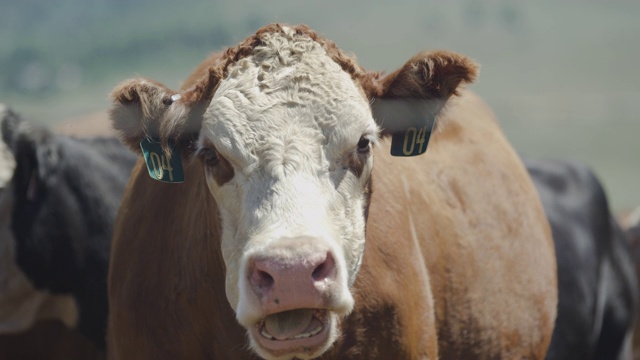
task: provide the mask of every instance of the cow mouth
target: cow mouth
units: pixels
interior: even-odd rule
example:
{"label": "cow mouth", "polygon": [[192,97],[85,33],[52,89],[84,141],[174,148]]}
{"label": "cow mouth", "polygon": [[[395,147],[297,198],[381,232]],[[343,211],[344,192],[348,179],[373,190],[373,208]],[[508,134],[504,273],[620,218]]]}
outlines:
{"label": "cow mouth", "polygon": [[254,326],[252,333],[254,339],[259,345],[262,348],[273,355],[278,356],[289,354],[306,354],[307,356],[315,353],[326,346],[330,336],[331,320],[327,309],[296,309],[268,315]]}

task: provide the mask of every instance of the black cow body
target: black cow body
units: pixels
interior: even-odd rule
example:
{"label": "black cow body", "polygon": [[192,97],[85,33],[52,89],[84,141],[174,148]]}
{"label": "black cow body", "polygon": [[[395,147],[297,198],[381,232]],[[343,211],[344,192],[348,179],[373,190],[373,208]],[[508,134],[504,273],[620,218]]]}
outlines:
{"label": "black cow body", "polygon": [[112,228],[123,191],[136,158],[134,154],[123,147],[117,139],[109,138],[81,139],[57,135],[44,128],[29,125],[12,112],[5,110],[1,120],[2,139],[15,159],[15,170],[12,178],[3,191],[12,193],[2,195],[11,197],[12,210],[2,210],[2,216],[10,216],[10,229],[13,239],[0,239],[0,241],[14,241],[14,256],[18,267],[37,290],[56,295],[70,295],[77,306],[76,331],[85,335],[100,348],[105,349],[106,318],[108,309],[106,284]]}
{"label": "black cow body", "polygon": [[[626,219],[625,223],[627,236],[629,237],[631,245],[635,268],[635,272],[640,282],[640,207],[632,212]],[[633,341],[634,355],[634,360],[640,360],[640,322],[637,320],[635,327],[634,337]]]}
{"label": "black cow body", "polygon": [[588,167],[578,163],[557,161],[527,161],[526,165],[538,190],[552,229],[557,258],[559,295],[558,315],[547,359],[631,359],[631,342],[635,312],[635,302],[637,298],[636,281],[628,240],[610,212],[603,188]]}

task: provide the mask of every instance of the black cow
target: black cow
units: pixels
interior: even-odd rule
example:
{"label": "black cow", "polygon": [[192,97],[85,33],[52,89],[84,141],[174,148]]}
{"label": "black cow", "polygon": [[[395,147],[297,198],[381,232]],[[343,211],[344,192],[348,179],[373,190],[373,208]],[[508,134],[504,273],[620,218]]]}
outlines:
{"label": "black cow", "polygon": [[[632,250],[632,254],[634,261],[636,276],[638,276],[640,282],[640,207],[639,207],[626,217],[625,221],[626,231],[630,241]],[[640,360],[640,322],[636,322],[633,342],[634,354],[634,359]]]}
{"label": "black cow", "polygon": [[595,176],[587,166],[575,162],[551,160],[527,161],[527,167],[538,190],[552,229],[557,258],[559,295],[558,314],[547,359],[632,359],[631,347],[637,295],[637,282],[627,237],[611,214],[603,188]]}
{"label": "black cow", "polygon": [[123,191],[137,157],[113,138],[90,138],[84,139],[58,135],[45,128],[28,123],[6,107],[0,106],[0,196],[0,335],[27,330],[39,319],[57,318],[87,337],[101,349],[105,348],[106,320],[108,307],[106,283],[112,228]]}

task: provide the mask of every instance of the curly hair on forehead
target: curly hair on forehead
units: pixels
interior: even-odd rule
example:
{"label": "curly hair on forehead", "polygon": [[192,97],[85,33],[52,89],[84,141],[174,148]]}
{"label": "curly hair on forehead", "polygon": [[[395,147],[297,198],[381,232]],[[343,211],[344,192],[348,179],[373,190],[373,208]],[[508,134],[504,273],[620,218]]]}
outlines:
{"label": "curly hair on forehead", "polygon": [[363,68],[357,64],[354,55],[348,55],[338,48],[334,42],[323,37],[305,25],[298,25],[292,26],[280,24],[270,24],[258,30],[254,35],[247,38],[237,46],[227,49],[223,56],[223,61],[224,75],[227,76],[227,69],[229,65],[234,63],[241,59],[250,55],[256,46],[263,44],[264,35],[275,33],[285,34],[285,27],[290,29],[294,32],[296,36],[305,36],[318,43],[326,50],[328,55],[345,71],[351,75],[354,80],[359,79],[365,72]]}
{"label": "curly hair on forehead", "polygon": [[[271,24],[261,28],[255,33],[238,44],[223,51],[212,54],[195,69],[183,84],[180,102],[191,109],[187,116],[180,116],[170,117],[161,123],[159,131],[161,140],[164,144],[168,138],[198,128],[201,117],[206,110],[216,91],[221,81],[228,76],[230,67],[239,61],[253,54],[256,47],[266,45],[264,40],[267,34],[282,34],[288,36],[292,30],[294,36],[305,36],[321,45],[329,57],[339,65],[357,83],[361,85],[365,94],[369,99],[382,93],[378,80],[381,73],[372,73],[368,72],[356,62],[355,56],[347,54],[338,48],[334,42],[323,37],[305,25],[298,25],[292,26],[281,24]],[[289,33],[286,29],[290,29]]]}
{"label": "curly hair on forehead", "polygon": [[236,46],[228,48],[222,52],[214,53],[196,68],[183,85],[183,89],[187,90],[183,95],[183,102],[190,103],[201,101],[207,102],[211,100],[219,82],[228,76],[230,66],[251,55],[256,47],[264,44],[264,35],[276,33],[286,34],[285,28],[291,29],[296,36],[305,36],[321,45],[325,50],[330,58],[334,61],[357,82],[365,88],[365,93],[369,96],[377,91],[368,88],[373,85],[375,79],[379,78],[379,73],[369,73],[357,63],[355,56],[345,53],[332,41],[323,37],[305,25],[298,25],[292,26],[281,24],[271,24],[261,28],[254,34],[245,39]]}

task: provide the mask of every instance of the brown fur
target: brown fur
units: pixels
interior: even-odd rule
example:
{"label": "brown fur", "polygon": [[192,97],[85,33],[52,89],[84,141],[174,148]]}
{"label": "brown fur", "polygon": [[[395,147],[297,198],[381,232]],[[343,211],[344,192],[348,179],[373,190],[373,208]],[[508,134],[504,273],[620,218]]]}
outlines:
{"label": "brown fur", "polygon": [[114,90],[111,95],[114,105],[110,112],[110,116],[114,123],[113,126],[118,132],[121,138],[125,144],[135,151],[140,152],[138,145],[140,140],[144,137],[153,138],[158,138],[159,132],[158,120],[162,118],[167,107],[171,102],[170,98],[175,92],[161,84],[151,80],[143,79],[132,79],[124,82],[117,86]]}
{"label": "brown fur", "polygon": [[[160,183],[149,178],[142,162],[135,167],[116,221],[119,225],[114,230],[109,280],[110,319],[109,323],[108,352],[112,359],[239,359],[250,358],[245,342],[245,332],[236,324],[234,314],[226,299],[224,288],[224,266],[218,242],[219,226],[214,202],[206,187],[202,164],[198,161],[193,161],[184,168],[185,182],[178,185]],[[142,254],[134,262],[129,254]],[[132,229],[130,224],[140,224]],[[139,206],[144,206],[145,210],[141,212]]]}
{"label": "brown fur", "polygon": [[378,98],[404,98],[440,99],[445,102],[451,95],[458,95],[457,88],[463,82],[469,83],[474,81],[477,75],[477,65],[467,58],[461,55],[444,51],[422,52],[412,57],[404,66],[385,77],[381,82],[380,93],[372,95]]}
{"label": "brown fur", "polygon": [[366,158],[363,156],[359,154],[355,153],[350,153],[347,162],[348,163],[348,167],[352,173],[354,173],[355,176],[359,178],[362,174],[363,173],[366,162]]}
{"label": "brown fur", "polygon": [[[440,112],[444,105],[451,96],[458,95],[461,84],[474,82],[479,68],[471,59],[461,55],[444,51],[434,52],[422,52],[414,56],[399,69],[382,78],[378,75],[365,77],[363,81],[365,91],[374,101],[372,105],[375,117],[382,123],[383,135],[390,135],[395,132],[397,127],[406,128],[406,121],[420,122],[426,113],[435,114]],[[439,120],[434,127],[438,131],[442,126]]]}
{"label": "brown fur", "polygon": [[0,335],[0,359],[7,360],[21,360],[36,359],[59,360],[104,360],[105,354],[99,350],[90,342],[85,338],[74,331],[69,329],[63,324],[56,320],[47,320],[38,322],[30,329],[20,334]]}
{"label": "brown fur", "polygon": [[[387,139],[375,150],[374,187],[368,211],[367,240],[362,267],[352,290],[356,303],[354,311],[341,322],[342,336],[322,359],[446,359],[543,358],[551,337],[557,299],[554,252],[550,232],[536,192],[523,166],[503,136],[490,111],[475,95],[465,92],[440,116],[450,124],[435,135],[427,155],[406,159],[390,158]],[[219,224],[215,203],[206,187],[202,163],[186,159],[185,182],[177,186],[150,180],[141,161],[134,169],[115,227],[109,278],[109,356],[113,359],[241,359],[253,357],[247,349],[244,329],[237,324],[225,296]],[[473,80],[477,68],[465,58],[451,53],[420,54],[388,76],[367,73],[330,43],[301,25],[296,30],[314,37],[370,96],[445,100],[457,92],[458,84]],[[264,32],[281,30],[281,25],[270,25],[221,56],[207,59],[217,70],[209,70],[178,100],[179,118],[168,118],[165,112],[148,122],[162,123],[161,127],[184,135],[183,127],[188,121],[189,104],[205,104],[228,65],[249,54]],[[157,102],[165,94],[161,87],[148,92],[157,98],[152,101],[140,100],[140,105]],[[122,130],[129,126],[114,118],[115,126]],[[195,71],[203,74],[203,64]]]}
{"label": "brown fur", "polygon": [[[232,166],[229,161],[219,155],[219,160],[218,164],[214,167],[210,169],[211,175],[219,186],[223,185],[229,181],[234,178],[234,171]],[[203,166],[206,166],[204,159],[199,159],[203,162]]]}

